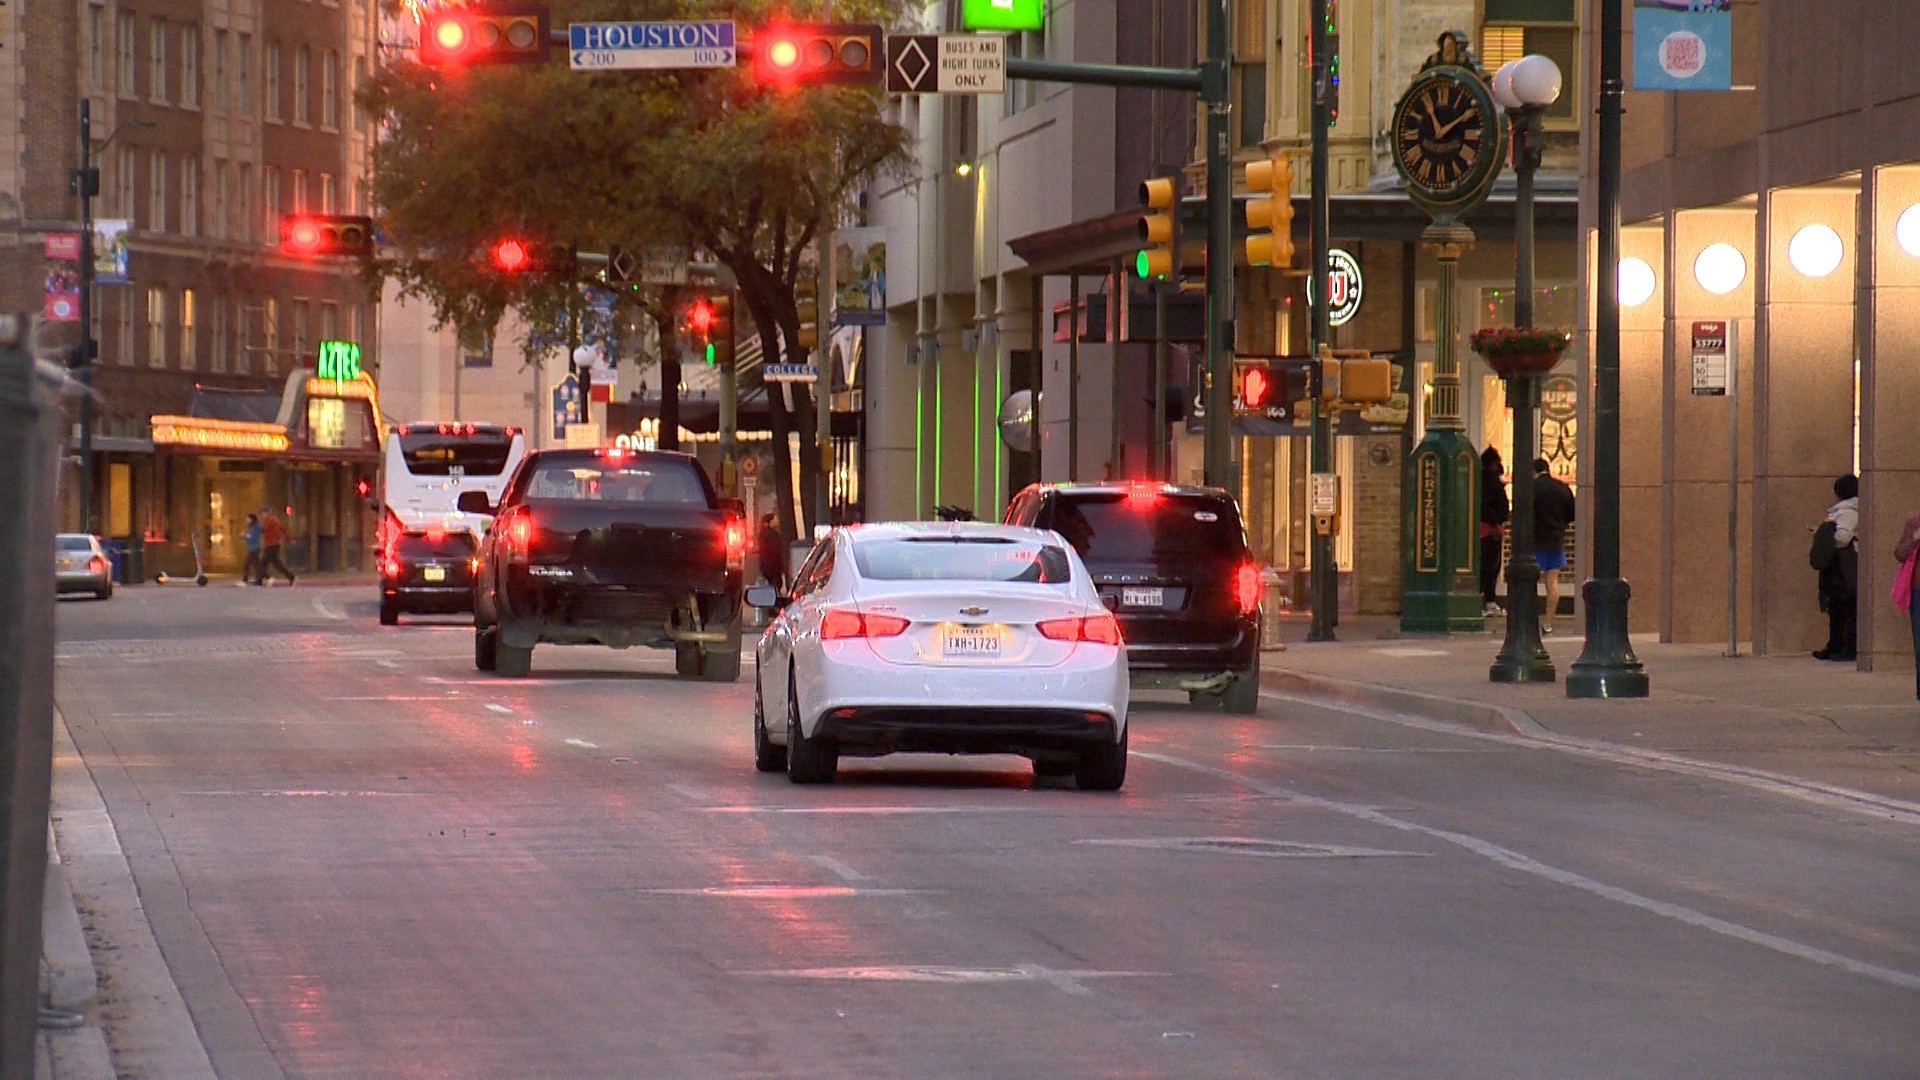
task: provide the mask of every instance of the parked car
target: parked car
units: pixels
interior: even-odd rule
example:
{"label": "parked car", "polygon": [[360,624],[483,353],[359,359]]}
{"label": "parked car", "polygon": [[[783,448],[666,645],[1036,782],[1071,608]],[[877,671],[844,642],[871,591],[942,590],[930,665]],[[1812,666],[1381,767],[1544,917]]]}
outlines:
{"label": "parked car", "polygon": [[1258,706],[1261,623],[1261,574],[1249,548],[1236,500],[1222,488],[1151,483],[1033,484],[1016,495],[1005,514],[1006,523],[1056,531],[1072,545],[1086,565],[1105,605],[1117,615],[1135,687],[1184,688],[1194,703],[1221,706],[1231,713],[1252,714]]}
{"label": "parked car", "polygon": [[1059,536],[1038,530],[979,523],[923,523],[850,526],[833,532],[817,544],[797,573],[791,596],[778,596],[770,585],[748,589],[749,603],[777,611],[756,649],[754,733],[756,768],[785,772],[796,783],[831,782],[842,755],[877,756],[897,752],[1008,753],[1027,756],[1040,775],[1074,775],[1082,788],[1114,791],[1124,783],[1128,745],[1127,651],[1115,619],[1102,605],[1083,564]]}
{"label": "parked car", "polygon": [[526,455],[495,506],[482,491],[467,491],[458,498],[459,510],[495,516],[474,557],[475,666],[508,677],[525,677],[536,644],[593,644],[617,648],[640,646],[674,649],[678,674],[725,682],[736,681],[740,667],[743,569],[748,535],[740,501],[721,498],[695,458],[681,453],[604,448],[539,450]]}
{"label": "parked car", "polygon": [[394,626],[403,612],[452,614],[473,611],[473,559],[477,546],[475,538],[468,532],[431,528],[423,530],[402,532],[393,536],[378,560],[380,597],[379,623]]}
{"label": "parked car", "polygon": [[99,538],[93,535],[78,533],[65,533],[56,535],[55,550],[56,594],[90,592],[98,599],[109,599],[113,593],[111,562]]}

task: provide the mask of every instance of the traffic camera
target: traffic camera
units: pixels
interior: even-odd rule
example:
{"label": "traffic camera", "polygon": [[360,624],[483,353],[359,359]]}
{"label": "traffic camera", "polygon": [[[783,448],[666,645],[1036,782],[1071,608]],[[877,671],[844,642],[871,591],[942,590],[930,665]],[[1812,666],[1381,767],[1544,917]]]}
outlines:
{"label": "traffic camera", "polygon": [[1247,229],[1245,252],[1249,263],[1256,266],[1290,267],[1294,252],[1291,230],[1293,215],[1291,193],[1293,170],[1291,159],[1277,152],[1265,159],[1249,162],[1245,167],[1246,187],[1255,196],[1248,200],[1245,210]]}
{"label": "traffic camera", "polygon": [[459,7],[449,6],[437,7],[421,17],[417,54],[420,62],[433,67],[452,68],[483,64],[544,63],[550,48],[549,16],[545,6],[529,4],[477,4]]}
{"label": "traffic camera", "polygon": [[280,220],[280,247],[284,253],[298,257],[339,256],[370,257],[373,253],[373,220],[367,216],[301,214],[284,217]]}
{"label": "traffic camera", "polygon": [[881,85],[885,79],[883,29],[875,24],[777,24],[760,31],[749,44],[755,77],[762,84],[790,87],[805,85]]}

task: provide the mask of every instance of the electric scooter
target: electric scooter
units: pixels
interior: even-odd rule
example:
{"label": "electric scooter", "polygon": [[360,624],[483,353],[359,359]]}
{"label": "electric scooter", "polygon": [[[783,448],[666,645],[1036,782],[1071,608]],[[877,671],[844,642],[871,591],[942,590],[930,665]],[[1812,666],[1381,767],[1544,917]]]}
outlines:
{"label": "electric scooter", "polygon": [[[208,577],[205,572],[197,532],[191,538],[191,546],[195,560],[195,573],[192,579],[197,586],[205,587],[208,583]],[[162,585],[169,584],[172,579],[165,571],[160,571],[155,576],[155,582]]]}

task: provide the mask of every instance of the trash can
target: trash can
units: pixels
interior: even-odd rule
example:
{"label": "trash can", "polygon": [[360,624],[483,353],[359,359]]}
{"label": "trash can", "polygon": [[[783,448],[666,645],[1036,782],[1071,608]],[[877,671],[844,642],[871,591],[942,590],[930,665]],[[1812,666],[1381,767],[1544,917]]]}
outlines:
{"label": "trash can", "polygon": [[102,544],[111,565],[111,579],[116,584],[125,584],[127,580],[126,572],[127,548],[124,541],[113,539],[103,539]]}
{"label": "trash can", "polygon": [[1261,573],[1261,602],[1262,628],[1261,649],[1269,651],[1281,650],[1285,648],[1280,631],[1280,617],[1290,612],[1290,598],[1287,593],[1283,576],[1271,567],[1265,567]]}
{"label": "trash can", "polygon": [[143,537],[134,534],[125,541],[127,581],[133,584],[140,584],[146,580],[144,573],[145,542]]}

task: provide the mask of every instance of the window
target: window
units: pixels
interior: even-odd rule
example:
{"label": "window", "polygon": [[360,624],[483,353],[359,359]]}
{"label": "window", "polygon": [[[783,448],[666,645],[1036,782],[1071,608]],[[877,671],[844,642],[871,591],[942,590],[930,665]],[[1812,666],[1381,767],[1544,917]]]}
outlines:
{"label": "window", "polygon": [[199,159],[193,155],[184,155],[181,160],[180,181],[180,204],[179,215],[180,233],[184,236],[197,236],[199,229]]}
{"label": "window", "polygon": [[292,344],[294,360],[300,363],[308,354],[310,322],[310,304],[304,300],[296,300],[293,306],[293,339]]}
{"label": "window", "polygon": [[268,374],[276,374],[278,369],[278,349],[279,343],[278,308],[277,299],[270,297],[263,299],[261,311],[262,334],[261,339],[262,370]]}
{"label": "window", "polygon": [[306,171],[302,169],[294,169],[292,173],[292,211],[295,215],[309,212],[310,206],[308,195],[308,177]]}
{"label": "window", "polygon": [[338,129],[340,120],[340,76],[341,70],[339,53],[329,50],[323,54],[321,97],[321,127],[331,130]]}
{"label": "window", "polygon": [[147,348],[149,366],[156,368],[167,367],[165,350],[166,342],[167,297],[165,288],[156,286],[148,290],[147,320],[148,332]]}
{"label": "window", "polygon": [[293,93],[293,121],[299,125],[306,125],[310,123],[310,82],[311,52],[309,46],[301,45],[295,55]]}
{"label": "window", "polygon": [[459,328],[458,339],[461,366],[465,368],[490,368],[493,364],[493,338],[486,325],[470,325]]}
{"label": "window", "polygon": [[223,373],[227,371],[229,362],[228,355],[229,346],[228,335],[228,307],[223,299],[216,297],[211,307],[212,323],[212,334],[210,360],[210,370],[216,373]]}
{"label": "window", "polygon": [[239,347],[233,358],[233,369],[237,374],[248,374],[252,367],[251,353],[253,340],[247,319],[246,301],[244,297],[234,299],[235,324],[239,329],[240,338]]}
{"label": "window", "polygon": [[116,31],[118,56],[117,89],[121,97],[134,97],[137,93],[136,58],[137,51],[136,22],[134,15],[122,13],[118,18]]}
{"label": "window", "polygon": [[1268,42],[1266,4],[1261,0],[1235,0],[1233,14],[1233,113],[1236,123],[1236,146],[1257,147],[1265,140],[1268,96],[1267,62]]}
{"label": "window", "polygon": [[112,290],[117,296],[118,315],[116,325],[117,362],[122,366],[132,366],[135,362],[134,300],[130,291]]}
{"label": "window", "polygon": [[170,166],[164,152],[154,151],[150,163],[150,192],[148,229],[155,232],[167,231],[168,213],[168,174]]}
{"label": "window", "polygon": [[1480,58],[1487,71],[1494,72],[1505,63],[1535,52],[1549,57],[1560,67],[1565,85],[1560,98],[1544,114],[1549,124],[1566,128],[1575,122],[1574,106],[1581,96],[1576,84],[1578,39],[1576,0],[1485,0],[1480,39]]}
{"label": "window", "polygon": [[258,234],[255,229],[252,214],[252,204],[253,176],[251,164],[241,164],[235,189],[234,221],[236,225],[235,238],[244,242],[252,242]]}
{"label": "window", "polygon": [[130,146],[122,146],[117,152],[114,174],[114,208],[119,217],[131,221],[135,216],[135,205],[137,158],[137,150]]}
{"label": "window", "polygon": [[253,107],[252,66],[252,40],[249,34],[239,34],[236,51],[236,104],[239,112],[250,115]]}
{"label": "window", "polygon": [[[1006,55],[1011,58],[1032,59],[1044,59],[1046,55],[1044,32],[1028,31],[1008,34],[1006,38]],[[1035,80],[1016,80],[1009,82],[1004,95],[1004,115],[1011,116],[1037,103],[1041,84]]]}
{"label": "window", "polygon": [[149,92],[150,101],[167,102],[167,40],[169,29],[164,19],[153,19],[151,26],[150,85]]}
{"label": "window", "polygon": [[330,173],[321,173],[320,177],[321,187],[320,212],[324,214],[330,214],[339,212],[338,194],[338,181],[336,176]]}
{"label": "window", "polygon": [[264,67],[264,82],[263,93],[265,117],[268,121],[278,122],[282,119],[280,84],[280,47],[278,42],[270,42],[265,46],[263,63]]}
{"label": "window", "polygon": [[214,31],[213,38],[212,104],[217,109],[225,109],[229,101],[227,79],[229,40],[228,31],[221,29]]}
{"label": "window", "polygon": [[201,102],[199,78],[199,24],[190,24],[182,28],[180,47],[180,103],[185,107],[198,108]]}
{"label": "window", "polygon": [[90,89],[98,91],[106,88],[107,71],[106,42],[106,10],[100,7],[89,7],[88,12],[88,84]]}
{"label": "window", "polygon": [[195,370],[197,362],[196,349],[196,297],[193,289],[183,289],[181,293],[180,316],[180,343],[179,347],[180,369],[188,371]]}
{"label": "window", "polygon": [[269,238],[277,237],[279,219],[282,215],[282,194],[280,188],[278,167],[267,166],[262,168],[262,230],[257,235]]}
{"label": "window", "polygon": [[339,321],[339,304],[332,302],[322,302],[321,307],[320,340],[341,340]]}
{"label": "window", "polygon": [[[362,88],[367,79],[367,64],[364,57],[356,57],[354,61],[354,80],[352,89],[355,94]],[[368,128],[368,112],[355,101],[353,108],[356,129],[364,134]]]}
{"label": "window", "polygon": [[230,165],[225,161],[216,161],[213,172],[214,182],[213,205],[208,215],[208,235],[216,239],[224,239],[229,235],[230,216]]}

